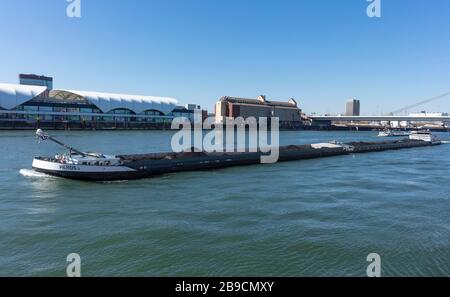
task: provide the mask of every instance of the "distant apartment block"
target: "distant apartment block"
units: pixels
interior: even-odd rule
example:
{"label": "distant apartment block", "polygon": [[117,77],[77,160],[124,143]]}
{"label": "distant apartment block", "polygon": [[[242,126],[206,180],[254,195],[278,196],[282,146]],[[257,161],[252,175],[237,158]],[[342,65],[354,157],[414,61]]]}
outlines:
{"label": "distant apartment block", "polygon": [[40,86],[44,86],[47,87],[47,90],[52,90],[53,88],[53,79],[54,78],[41,75],[29,74],[19,74],[19,83],[22,85]]}
{"label": "distant apartment block", "polygon": [[351,99],[347,101],[346,106],[346,111],[345,115],[348,116],[360,116],[360,101],[355,99]]}

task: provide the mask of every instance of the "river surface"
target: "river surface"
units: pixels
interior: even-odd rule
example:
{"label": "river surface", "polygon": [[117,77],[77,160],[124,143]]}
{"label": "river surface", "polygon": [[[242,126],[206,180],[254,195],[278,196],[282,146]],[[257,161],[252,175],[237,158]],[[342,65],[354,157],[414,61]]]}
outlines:
{"label": "river surface", "polygon": [[[78,253],[81,257],[81,276],[366,276],[367,254],[377,253],[381,256],[382,276],[450,276],[450,145],[334,157],[266,165],[228,168],[214,171],[171,174],[149,179],[108,183],[95,183],[72,181],[33,173],[30,169],[33,156],[57,154],[61,150],[50,142],[38,145],[31,131],[2,131],[0,137],[0,276],[66,276],[67,254]],[[52,132],[52,134],[80,149],[114,154],[170,151],[171,131],[131,131],[63,132]],[[281,132],[281,144],[296,144],[329,141],[378,140],[375,132],[301,132]],[[450,140],[450,134],[438,134],[441,138]]]}

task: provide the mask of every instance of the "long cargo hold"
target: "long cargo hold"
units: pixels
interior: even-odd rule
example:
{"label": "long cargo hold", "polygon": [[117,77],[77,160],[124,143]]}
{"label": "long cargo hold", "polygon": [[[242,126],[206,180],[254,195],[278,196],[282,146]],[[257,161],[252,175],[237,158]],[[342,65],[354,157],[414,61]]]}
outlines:
{"label": "long cargo hold", "polygon": [[[233,153],[184,152],[180,153],[160,153],[125,155],[112,156],[95,153],[85,153],[72,148],[45,134],[42,130],[38,130],[37,134],[43,140],[49,139],[63,146],[69,150],[69,154],[55,156],[51,158],[47,157],[36,157],[33,161],[33,170],[55,176],[72,179],[90,181],[108,181],[137,179],[151,177],[163,174],[187,171],[208,170],[237,166],[261,164],[261,157],[267,154],[259,152]],[[393,141],[373,142],[329,143],[323,143],[303,145],[293,145],[280,147],[278,162],[290,161],[351,154],[372,152],[439,145],[441,141],[431,139],[405,139]]]}

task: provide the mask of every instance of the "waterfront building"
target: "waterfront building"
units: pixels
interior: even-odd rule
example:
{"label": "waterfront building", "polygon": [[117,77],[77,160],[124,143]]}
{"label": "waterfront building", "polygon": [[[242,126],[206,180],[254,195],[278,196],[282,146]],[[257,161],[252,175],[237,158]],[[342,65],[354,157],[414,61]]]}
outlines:
{"label": "waterfront building", "polygon": [[[430,112],[422,111],[419,113],[410,113],[409,116],[416,117],[438,117],[449,116],[449,114],[445,112]],[[438,122],[426,122],[421,124],[425,124],[441,126],[449,126],[450,124],[450,122],[446,121],[442,121]],[[418,122],[411,122],[414,124],[418,124]]]}
{"label": "waterfront building", "polygon": [[256,99],[252,99],[226,96],[221,98],[215,105],[215,115],[217,123],[223,123],[225,119],[230,118],[242,117],[245,119],[249,117],[255,117],[257,120],[261,117],[265,117],[269,118],[274,117],[278,117],[280,122],[280,127],[285,128],[294,128],[301,127],[303,122],[302,123],[301,111],[295,99],[290,99],[284,102],[280,101],[268,101],[265,96],[261,95]]}
{"label": "waterfront building", "polygon": [[351,99],[346,102],[346,116],[360,116],[360,101],[355,99]]}
{"label": "waterfront building", "polygon": [[173,117],[185,117],[193,121],[194,112],[199,106],[189,109],[180,105],[175,98],[102,93],[60,89],[60,90],[49,89],[49,85],[44,86],[17,84],[0,84],[0,128],[31,129],[39,128],[52,129],[153,129],[170,128]]}

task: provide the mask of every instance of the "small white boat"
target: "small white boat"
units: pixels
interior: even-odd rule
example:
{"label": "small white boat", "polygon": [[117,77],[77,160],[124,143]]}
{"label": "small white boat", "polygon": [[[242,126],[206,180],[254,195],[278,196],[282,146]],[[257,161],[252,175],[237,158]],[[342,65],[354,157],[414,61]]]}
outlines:
{"label": "small white boat", "polygon": [[410,140],[419,140],[433,143],[434,144],[440,144],[441,142],[437,136],[433,134],[429,131],[412,131],[409,137]]}
{"label": "small white boat", "polygon": [[409,136],[411,133],[407,131],[399,131],[388,129],[379,132],[378,137],[400,137]]}

